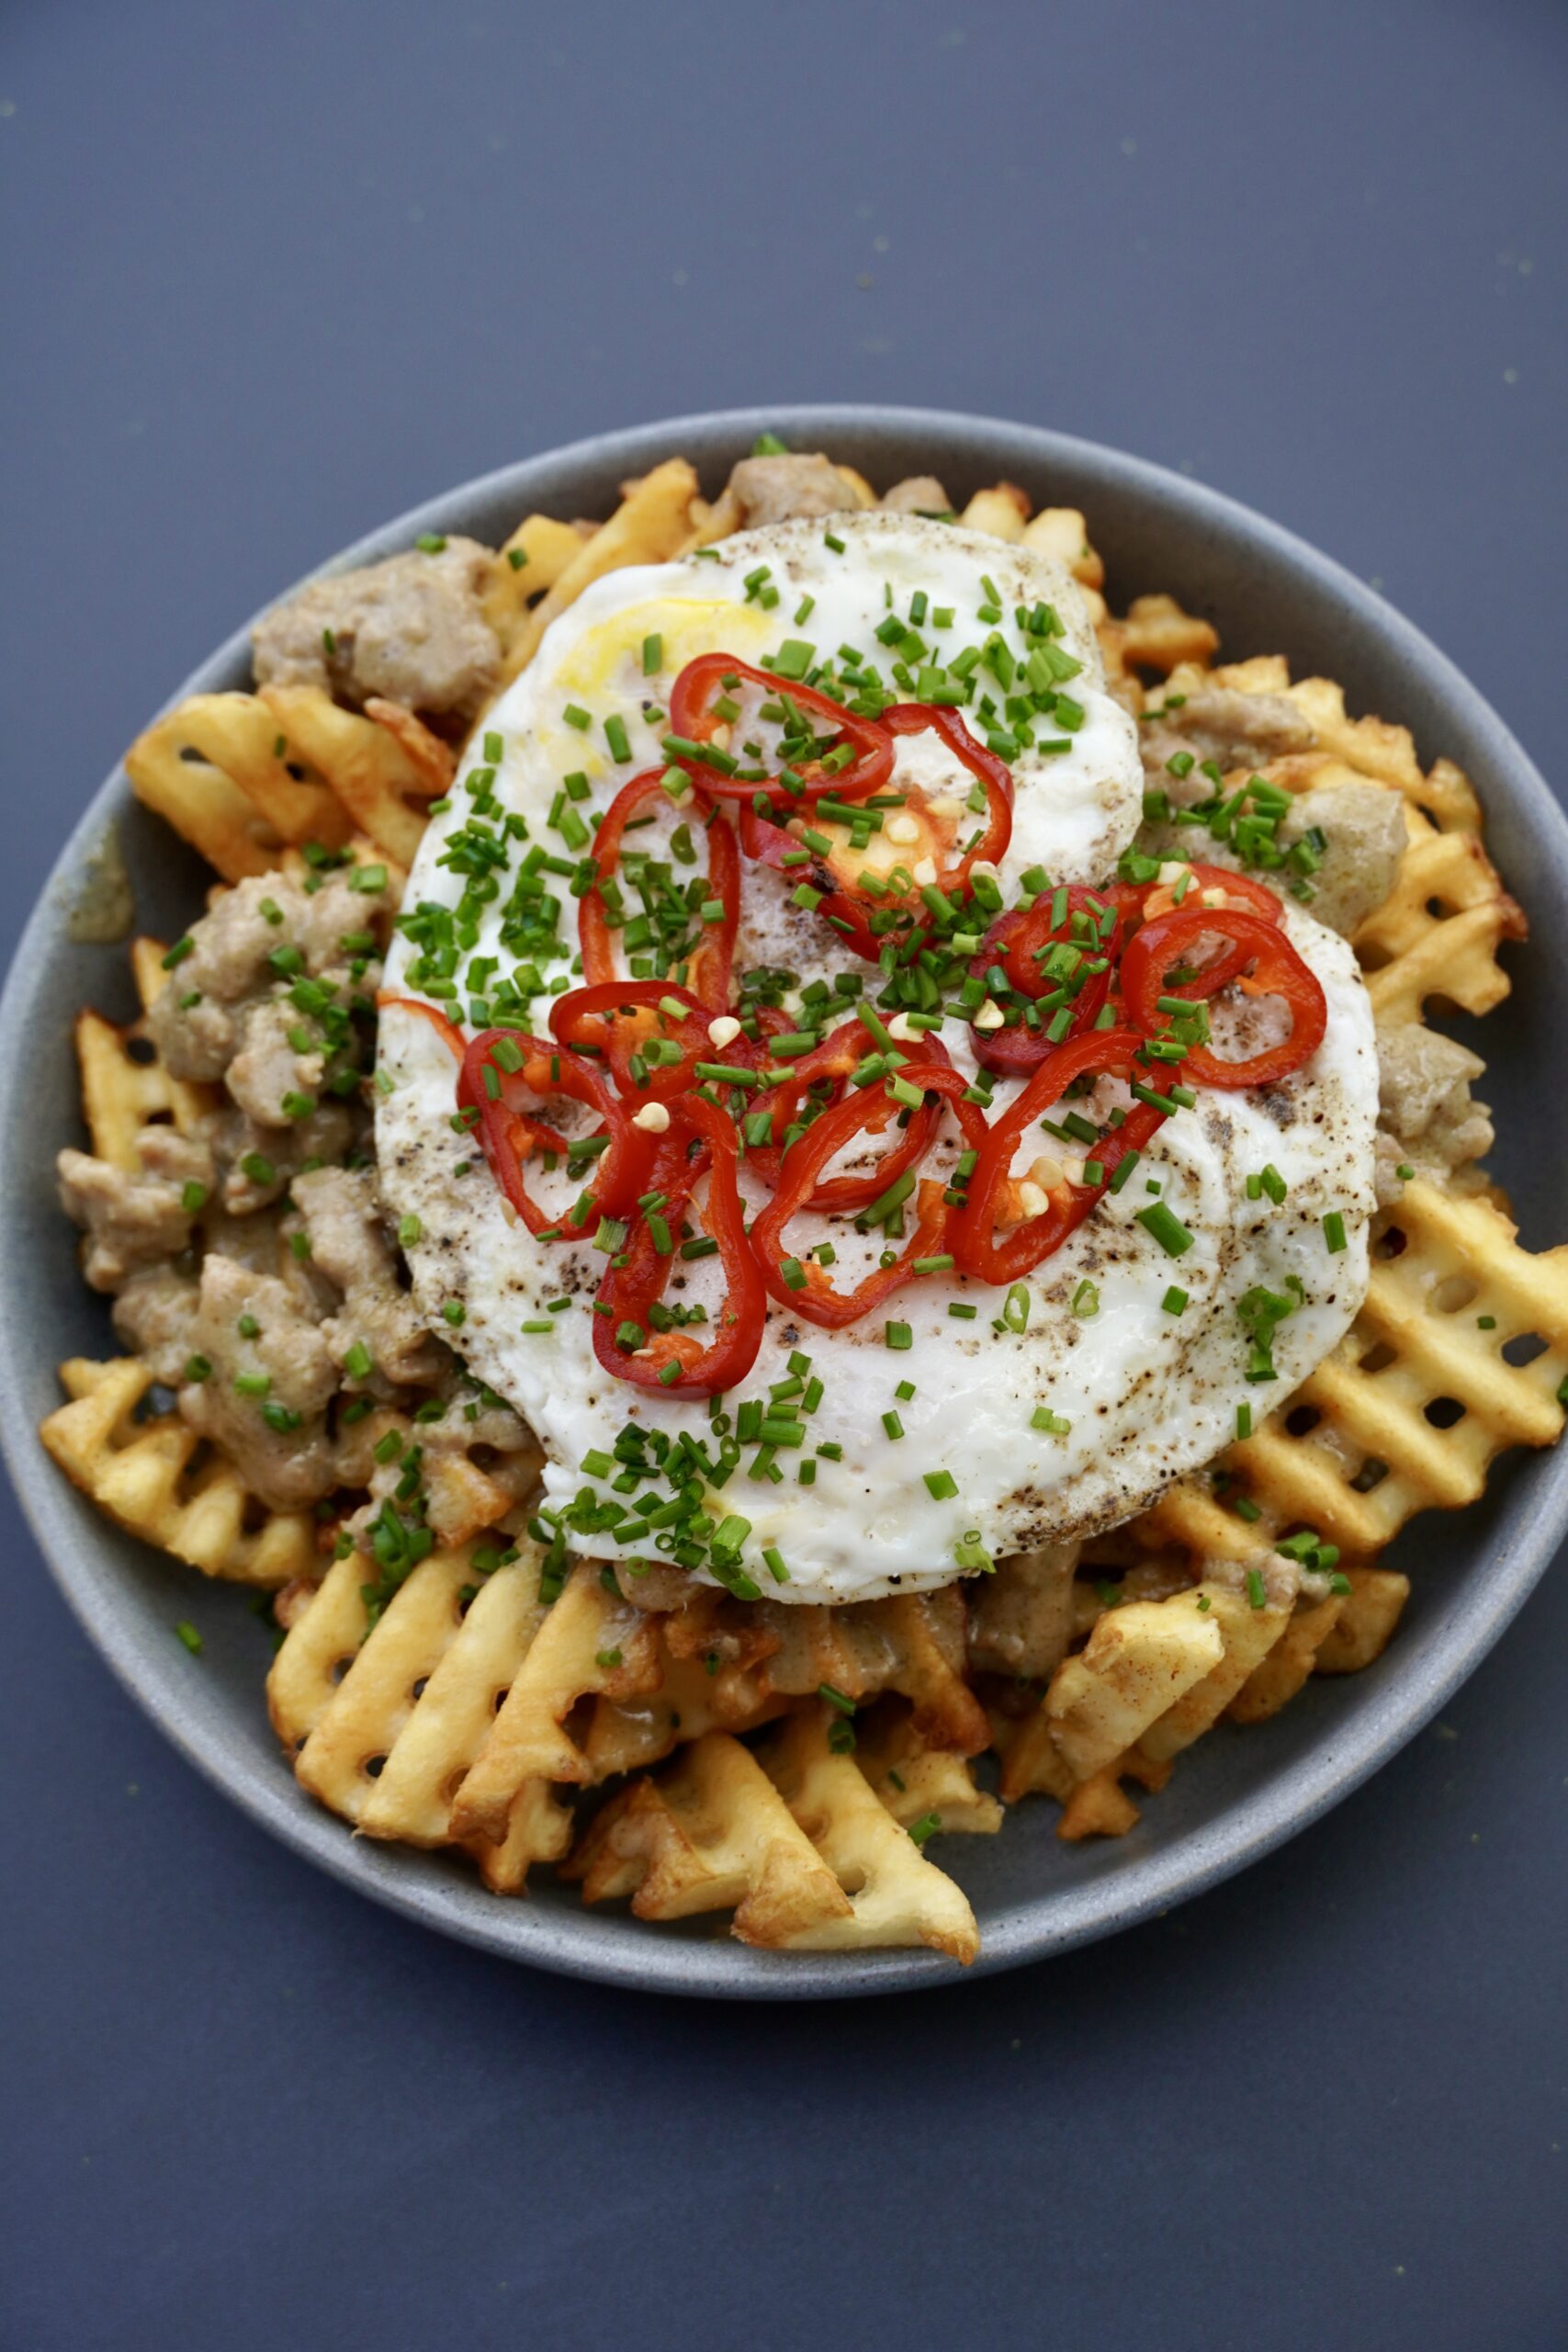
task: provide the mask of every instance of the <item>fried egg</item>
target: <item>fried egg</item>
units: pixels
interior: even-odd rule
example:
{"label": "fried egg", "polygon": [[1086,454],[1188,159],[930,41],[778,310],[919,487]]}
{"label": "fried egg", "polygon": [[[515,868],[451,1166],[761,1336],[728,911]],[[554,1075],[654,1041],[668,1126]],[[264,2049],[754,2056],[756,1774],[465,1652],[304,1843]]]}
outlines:
{"label": "fried egg", "polygon": [[[1325,989],[1329,1018],[1319,1050],[1291,1080],[1258,1092],[1207,1091],[1166,1123],[1134,1173],[1025,1283],[1005,1295],[948,1272],[906,1283],[880,1311],[841,1329],[822,1329],[772,1304],[754,1368],[722,1402],[728,1426],[777,1388],[814,1397],[799,1446],[752,1448],[708,1499],[713,1516],[744,1521],[743,1567],[780,1600],[844,1602],[936,1586],[1008,1553],[1079,1536],[1128,1517],[1236,1435],[1238,1408],[1262,1415],[1320,1362],[1347,1329],[1365,1293],[1378,1074],[1370,1007],[1348,946],[1291,906],[1285,930]],[[1073,663],[1066,726],[1036,729],[996,700],[1016,790],[1012,841],[998,873],[1009,903],[1032,868],[1056,881],[1105,881],[1141,819],[1143,784],[1134,722],[1109,694],[1084,599],[1062,567],[1026,549],[916,516],[867,514],[784,525],[736,537],[708,554],[606,575],[550,627],[532,662],[476,729],[448,806],[432,819],[408,887],[404,910],[455,910],[474,873],[471,783],[492,803],[494,895],[469,913],[445,960],[401,935],[388,964],[388,993],[429,998],[473,1031],[487,1025],[498,974],[512,976],[535,1033],[547,1035],[551,999],[581,980],[570,877],[592,816],[661,753],[672,681],[694,655],[722,650],[747,662],[862,660],[919,682],[921,646],[939,662],[998,634],[1021,670],[1032,650],[1028,614],[1046,603]],[[430,1023],[392,1006],[381,1019],[377,1139],[384,1193],[405,1235],[420,1308],[479,1378],[524,1413],[546,1447],[546,1502],[561,1509],[586,1490],[613,1503],[614,1445],[626,1426],[712,1443],[711,1406],[615,1381],[593,1353],[592,1302],[605,1262],[588,1241],[536,1242],[505,1204],[471,1136],[454,1121],[454,1063]],[[785,1009],[856,962],[777,876],[748,865],[734,969],[771,968]],[[892,784],[966,793],[971,780],[936,732],[900,737]],[[841,1288],[873,1267],[885,1237],[805,1214],[789,1229],[798,1254],[831,1234]],[[503,929],[519,866],[542,844],[559,922]],[[667,1302],[713,1317],[724,1285],[714,1258],[679,1264]],[[529,1166],[530,1189],[551,1216],[563,1216],[584,1181]],[[637,837],[653,855],[682,859],[679,809]],[[1260,1361],[1244,1302],[1261,1288],[1278,1306]],[[954,1016],[938,1033],[959,1069],[976,1069],[969,1026]],[[611,1559],[632,1555],[616,1532],[574,1531],[573,1549]],[[958,1149],[949,1133],[931,1171],[944,1174]],[[1064,1157],[1073,1146],[1034,1137],[1031,1150]],[[765,1197],[741,1170],[752,1209]]]}

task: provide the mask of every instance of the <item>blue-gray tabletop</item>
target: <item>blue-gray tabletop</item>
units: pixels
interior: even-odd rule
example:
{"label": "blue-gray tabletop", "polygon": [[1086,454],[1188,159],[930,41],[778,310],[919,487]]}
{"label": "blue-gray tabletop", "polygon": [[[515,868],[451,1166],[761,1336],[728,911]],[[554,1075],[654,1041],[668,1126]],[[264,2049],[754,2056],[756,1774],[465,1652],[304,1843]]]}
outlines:
{"label": "blue-gray tabletop", "polygon": [[[4,755],[0,934],[14,939],[73,816],[138,725],[218,638],[321,556],[423,494],[531,450],[651,415],[777,399],[926,402],[1048,423],[1185,469],[1271,514],[1376,582],[1466,668],[1553,780],[1562,702],[1568,20],[1549,4],[1100,6],[581,6],[79,4],[9,10],[0,31]],[[1444,1717],[1352,1800],[1247,1875],[1121,1939],[981,1984],[867,2004],[735,2008],[656,2001],[523,1972],[377,1910],[264,1838],[165,1747],[87,1645],[6,1498],[0,1751],[7,1907],[0,2070],[3,2352],[336,2345],[775,2347],[1073,2344],[1534,2352],[1568,2342],[1562,2225],[1568,2169],[1568,1753],[1562,1735],[1568,1582],[1551,1577]]]}

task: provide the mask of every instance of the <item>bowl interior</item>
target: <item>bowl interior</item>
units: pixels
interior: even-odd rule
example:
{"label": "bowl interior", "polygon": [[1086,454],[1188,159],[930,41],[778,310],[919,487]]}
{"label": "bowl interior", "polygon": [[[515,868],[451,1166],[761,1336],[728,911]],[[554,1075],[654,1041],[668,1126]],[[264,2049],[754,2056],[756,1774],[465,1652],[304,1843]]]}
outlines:
{"label": "bowl interior", "polygon": [[[186,928],[211,876],[133,799],[119,770],[98,792],[66,847],[18,952],[0,1012],[0,1085],[13,1108],[0,1141],[7,1216],[0,1231],[0,1418],[12,1473],[46,1556],[89,1633],[138,1700],[203,1770],[289,1844],[374,1896],[489,1949],[577,1973],[666,1990],[784,1998],[878,1990],[951,1977],[953,1965],[927,1953],[793,1957],[745,1951],[716,1924],[667,1929],[584,1909],[544,1877],[525,1901],[498,1903],[457,1861],[357,1842],[306,1798],[280,1762],[261,1698],[271,1638],[237,1590],[215,1586],[119,1533],[63,1481],[30,1434],[59,1396],[54,1367],[65,1356],[114,1351],[106,1306],[80,1283],[73,1235],[54,1199],[54,1151],[82,1136],[70,1024],[82,1003],[123,1020],[135,1011],[123,947],[74,941],[69,922],[88,858],[110,821],[118,828],[142,929],[171,938]],[[819,408],[673,420],[531,459],[427,503],[335,560],[343,565],[405,546],[423,528],[465,531],[494,545],[533,507],[566,515],[609,512],[621,481],[677,450],[696,463],[710,495],[764,426],[857,466],[880,486],[912,472],[937,471],[956,501],[1005,475],[1042,503],[1084,508],[1116,602],[1164,588],[1215,623],[1227,658],[1282,649],[1297,676],[1317,671],[1342,681],[1349,707],[1409,725],[1424,763],[1444,752],[1471,773],[1483,798],[1492,852],[1531,920],[1535,945],[1508,951],[1517,988],[1506,1007],[1464,1035],[1484,1054],[1500,1139],[1495,1163],[1533,1248],[1561,1229],[1559,1170],[1568,1153],[1568,1100],[1533,1083],[1568,1012],[1568,977],[1551,949],[1568,919],[1568,826],[1516,741],[1447,661],[1360,583],[1276,527],[1192,482],[1086,443],[1022,426],[924,412]],[[1201,1889],[1307,1825],[1421,1726],[1494,1640],[1551,1556],[1568,1519],[1568,1457],[1548,1453],[1500,1464],[1484,1499],[1462,1514],[1426,1514],[1391,1555],[1413,1569],[1416,1587],[1399,1637],[1363,1676],[1314,1684],[1269,1725],[1202,1739],[1127,1838],[1066,1849],[1054,1837],[1055,1808],[1021,1806],[998,1838],[945,1840],[940,1858],[975,1901],[985,1943],[978,1971],[1016,1963],[1101,1935]],[[204,663],[181,692],[248,684],[243,631]],[[171,1635],[181,1616],[202,1630],[205,1656],[193,1662]]]}

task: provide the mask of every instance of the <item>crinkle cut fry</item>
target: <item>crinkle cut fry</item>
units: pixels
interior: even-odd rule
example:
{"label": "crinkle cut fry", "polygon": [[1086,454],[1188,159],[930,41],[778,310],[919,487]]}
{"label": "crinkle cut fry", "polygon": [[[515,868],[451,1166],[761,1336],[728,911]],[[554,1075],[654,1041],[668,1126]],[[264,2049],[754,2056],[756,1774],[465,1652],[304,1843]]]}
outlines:
{"label": "crinkle cut fry", "polygon": [[1450,1001],[1476,1016],[1491,1010],[1508,994],[1511,983],[1496,958],[1502,942],[1523,940],[1529,930],[1522,910],[1506,889],[1474,831],[1439,831],[1418,807],[1407,804],[1408,843],[1393,891],[1358,930],[1354,942],[1376,1017],[1385,1026],[1422,1020],[1429,997]]}
{"label": "crinkle cut fry", "polygon": [[365,1835],[429,1848],[465,1842],[493,1891],[522,1893],[530,1863],[560,1859],[571,1840],[571,1815],[545,1780],[527,1779],[513,1794],[501,1841],[456,1839],[450,1823],[451,1801],[548,1613],[539,1595],[541,1554],[525,1539],[518,1539],[522,1556],[481,1577],[474,1571],[469,1546],[432,1554],[412,1571],[367,1634],[362,1586],[374,1572],[358,1554],[337,1562],[282,1645],[268,1679],[269,1713],[302,1786]]}
{"label": "crinkle cut fry", "polygon": [[[142,1125],[167,1120],[182,1135],[190,1136],[219,1103],[217,1090],[175,1079],[168,1074],[141,1020],[118,1026],[89,1009],[77,1015],[74,1031],[85,1119],[95,1156],[130,1174],[142,1167],[137,1142]],[[164,943],[141,936],[132,943],[130,960],[144,1013],[165,982]]]}
{"label": "crinkle cut fry", "polygon": [[[1519,1248],[1509,1222],[1484,1198],[1450,1196],[1421,1179],[1375,1224],[1369,1295],[1348,1337],[1258,1431],[1226,1450],[1220,1467],[1263,1512],[1254,1541],[1304,1524],[1360,1560],[1381,1550],[1415,1512],[1440,1504],[1455,1508],[1480,1496],[1492,1459],[1510,1445],[1551,1445],[1562,1432],[1565,1411],[1557,1393],[1568,1371],[1568,1245],[1534,1255]],[[1176,1487],[1145,1518],[1153,1532],[1182,1539],[1195,1490],[1190,1480]],[[1524,1364],[1509,1362],[1506,1350],[1531,1337],[1546,1342],[1540,1353]],[[1305,1408],[1320,1416],[1310,1430],[1291,1433]]]}
{"label": "crinkle cut fry", "polygon": [[176,1413],[134,1418],[152,1384],[152,1373],[140,1359],[125,1358],[100,1363],[75,1358],[60,1368],[70,1401],[46,1417],[39,1432],[47,1450],[80,1489],[129,1532],[215,1577],[274,1589],[309,1574],[315,1564],[315,1525],[306,1513],[260,1512],[236,1468],[197,1437]]}
{"label": "crinkle cut fry", "polygon": [[348,815],[319,773],[298,775],[299,752],[280,736],[278,719],[259,696],[243,692],[190,696],[147,729],[125,754],[125,768],[138,798],[159,814],[230,883],[273,870],[284,845],[315,840],[329,847],[340,846],[350,831]]}
{"label": "crinkle cut fry", "polygon": [[255,693],[189,696],[140,736],[124,757],[132,789],[231,884],[276,869],[286,849],[311,842],[340,849],[358,825],[378,851],[404,867],[412,861],[425,820],[410,805],[446,790],[453,771],[453,754],[411,713],[393,702],[373,701],[363,715],[339,708],[320,686],[278,684]]}
{"label": "crinkle cut fry", "polygon": [[747,1944],[778,1950],[861,1949],[923,1943],[966,1963],[979,1949],[973,1912],[958,1888],[925,1857],[877,1797],[852,1758],[829,1750],[825,1706],[811,1703],[797,1710],[755,1758],[730,1735],[716,1731],[682,1748],[674,1763],[657,1777],[641,1776],[610,1800],[592,1823],[562,1875],[581,1879],[587,1902],[629,1895],[637,1917],[671,1919],[716,1909],[734,1909],[733,1933]]}
{"label": "crinkle cut fry", "polygon": [[597,1563],[580,1562],[573,1570],[530,1649],[453,1803],[452,1823],[455,1836],[502,1840],[512,1806],[525,1781],[535,1778],[581,1785],[592,1780],[592,1766],[567,1727],[567,1720],[586,1698],[636,1699],[657,1689],[660,1665],[658,1638],[650,1621],[604,1587]]}
{"label": "crinkle cut fry", "polygon": [[278,684],[262,688],[261,701],[288,745],[325,779],[337,801],[380,854],[405,869],[412,864],[427,820],[423,803],[446,792],[452,779],[455,755],[412,713],[389,701],[372,698],[363,715],[343,709],[317,684]]}
{"label": "crinkle cut fry", "polygon": [[515,677],[531,659],[551,620],[575,602],[585,588],[606,572],[629,565],[670,560],[689,536],[689,508],[700,487],[694,471],[686,460],[678,458],[666,460],[639,481],[625,485],[622,506],[568,560],[547,594],[527,616],[503,655],[503,684]]}

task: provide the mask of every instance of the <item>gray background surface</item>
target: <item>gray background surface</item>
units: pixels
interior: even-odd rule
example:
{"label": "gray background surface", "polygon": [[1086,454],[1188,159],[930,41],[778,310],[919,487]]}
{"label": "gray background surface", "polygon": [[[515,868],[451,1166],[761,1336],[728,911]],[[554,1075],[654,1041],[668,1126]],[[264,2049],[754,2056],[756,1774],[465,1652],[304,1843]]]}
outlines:
{"label": "gray background surface", "polygon": [[[1380,584],[1472,673],[1555,782],[1562,578],[1566,19],[1548,6],[1244,6],[645,7],[36,5],[0,20],[1,668],[6,826],[0,935],[13,937],[75,809],[147,713],[212,642],[322,555],[418,496],[526,450],[657,413],[776,397],[928,401],[1048,422],[1183,467],[1269,512]],[[164,1748],[85,1645],[7,1501],[0,1715],[7,1900],[0,2051],[0,2347],[550,2344],[554,2346],[1100,2345],[1549,2348],[1568,2339],[1563,2271],[1568,1588],[1550,1579],[1445,1718],[1348,1805],[1237,1883],[1120,1941],[972,1989],[793,2014],[656,2003],[517,1972],[384,1916],[272,1847]]]}

